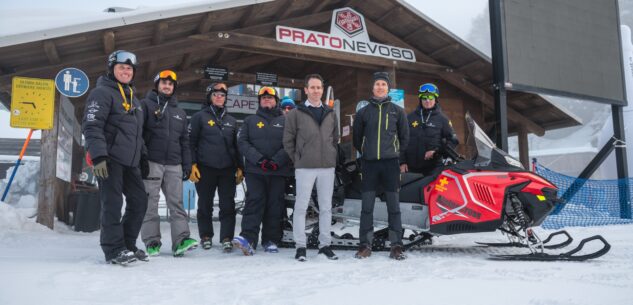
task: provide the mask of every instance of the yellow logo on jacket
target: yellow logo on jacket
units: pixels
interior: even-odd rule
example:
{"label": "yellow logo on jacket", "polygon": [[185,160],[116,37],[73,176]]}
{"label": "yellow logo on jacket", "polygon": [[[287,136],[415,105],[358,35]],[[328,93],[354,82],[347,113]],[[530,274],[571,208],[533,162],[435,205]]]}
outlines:
{"label": "yellow logo on jacket", "polygon": [[208,124],[213,127],[215,124],[216,123],[212,120],[210,120],[209,119]]}
{"label": "yellow logo on jacket", "polygon": [[418,121],[417,120],[413,122],[410,124],[415,128],[419,125]]}
{"label": "yellow logo on jacket", "polygon": [[261,129],[262,128],[265,126],[263,122],[261,121],[257,123],[257,127]]}

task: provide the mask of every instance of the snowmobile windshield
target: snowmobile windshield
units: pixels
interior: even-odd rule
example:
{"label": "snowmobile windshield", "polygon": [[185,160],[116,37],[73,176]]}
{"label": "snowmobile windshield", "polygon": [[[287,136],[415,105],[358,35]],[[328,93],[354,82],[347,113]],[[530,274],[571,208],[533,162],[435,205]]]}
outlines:
{"label": "snowmobile windshield", "polygon": [[470,134],[468,138],[473,139],[476,150],[476,156],[474,159],[474,163],[475,167],[492,167],[496,168],[501,167],[513,167],[523,169],[524,168],[520,162],[501,149],[498,149],[494,143],[478,125],[470,115],[469,113],[466,113],[466,121]]}

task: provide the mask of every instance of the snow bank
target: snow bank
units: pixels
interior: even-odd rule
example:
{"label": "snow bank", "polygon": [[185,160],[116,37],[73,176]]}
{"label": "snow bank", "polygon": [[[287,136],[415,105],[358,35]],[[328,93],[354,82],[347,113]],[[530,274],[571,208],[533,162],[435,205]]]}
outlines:
{"label": "snow bank", "polygon": [[[9,204],[21,208],[36,208],[36,197],[38,194],[38,186],[40,166],[38,161],[23,161],[23,165],[19,167],[12,183],[7,198],[4,200]],[[0,191],[4,192],[14,168],[14,165],[7,170],[6,178],[0,181]]]}
{"label": "snow bank", "polygon": [[49,229],[42,225],[36,223],[34,219],[28,219],[24,212],[4,202],[0,201],[0,242],[3,241],[7,234],[18,232],[23,235],[26,232],[42,232],[49,231]]}

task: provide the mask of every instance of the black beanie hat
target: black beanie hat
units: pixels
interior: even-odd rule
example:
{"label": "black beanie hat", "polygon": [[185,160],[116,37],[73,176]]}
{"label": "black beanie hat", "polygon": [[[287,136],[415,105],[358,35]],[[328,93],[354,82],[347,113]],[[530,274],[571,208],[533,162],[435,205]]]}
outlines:
{"label": "black beanie hat", "polygon": [[387,82],[389,88],[391,88],[391,84],[388,72],[375,72],[373,75],[373,79],[372,86],[373,88],[373,84],[378,80],[383,80],[386,82]]}

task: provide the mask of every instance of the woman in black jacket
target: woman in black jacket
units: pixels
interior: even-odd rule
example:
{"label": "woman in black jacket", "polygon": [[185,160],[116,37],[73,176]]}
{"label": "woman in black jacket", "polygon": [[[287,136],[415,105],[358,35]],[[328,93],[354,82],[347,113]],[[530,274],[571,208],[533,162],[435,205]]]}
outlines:
{"label": "woman in black jacket", "polygon": [[192,156],[192,169],[190,180],[195,183],[198,196],[197,220],[201,242],[203,249],[210,249],[212,245],[211,241],[214,234],[212,220],[214,195],[217,188],[219,197],[220,242],[224,251],[229,253],[232,249],[231,241],[234,235],[236,216],[234,199],[236,190],[235,177],[239,166],[238,162],[236,141],[237,133],[237,120],[227,112],[225,107],[228,90],[225,83],[213,83],[207,89],[207,105],[191,117],[190,143]]}

